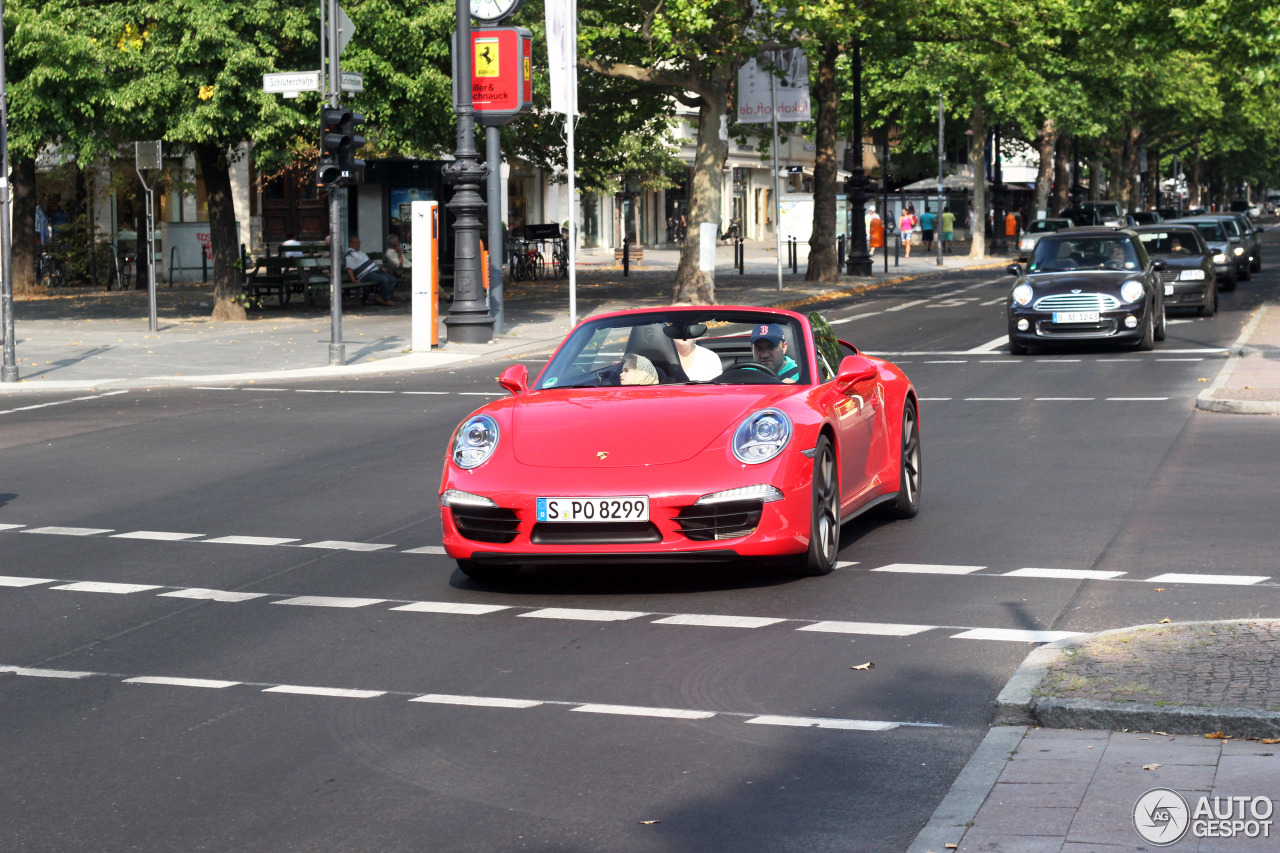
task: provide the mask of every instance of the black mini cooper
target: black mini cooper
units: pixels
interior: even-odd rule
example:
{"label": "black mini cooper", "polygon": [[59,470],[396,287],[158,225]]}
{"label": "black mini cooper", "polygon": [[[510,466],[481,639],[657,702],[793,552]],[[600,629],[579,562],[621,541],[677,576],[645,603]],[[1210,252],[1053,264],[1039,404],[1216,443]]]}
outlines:
{"label": "black mini cooper", "polygon": [[1152,350],[1155,341],[1165,339],[1164,289],[1160,274],[1167,266],[1162,259],[1151,260],[1136,234],[1128,229],[1095,227],[1061,231],[1041,238],[1025,271],[1016,263],[1006,269],[1019,278],[1010,291],[1008,306],[1008,333],[1011,354],[1025,354],[1030,346],[1061,342],[1094,340],[1132,343],[1139,349]]}

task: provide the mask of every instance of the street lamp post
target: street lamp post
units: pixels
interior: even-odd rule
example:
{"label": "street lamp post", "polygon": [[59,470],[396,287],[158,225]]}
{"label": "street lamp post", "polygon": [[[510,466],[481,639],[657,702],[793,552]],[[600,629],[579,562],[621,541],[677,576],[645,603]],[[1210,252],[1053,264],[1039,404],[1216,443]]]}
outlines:
{"label": "street lamp post", "polygon": [[849,250],[847,257],[846,272],[850,275],[871,276],[873,262],[868,250],[866,227],[864,223],[868,181],[863,168],[863,132],[861,108],[861,86],[862,64],[860,52],[860,40],[854,40],[852,62],[854,105],[854,127],[852,144],[846,149],[845,164],[850,175],[845,184],[846,197],[852,219]]}
{"label": "street lamp post", "polygon": [[457,143],[454,161],[444,168],[444,181],[453,188],[453,197],[445,207],[455,214],[454,298],[445,321],[449,343],[487,343],[493,339],[494,318],[489,312],[483,289],[480,230],[481,226],[480,214],[485,210],[485,203],[479,191],[488,174],[487,166],[479,159],[475,145],[475,116],[472,98],[471,17],[469,0],[456,0],[456,72],[458,76]]}

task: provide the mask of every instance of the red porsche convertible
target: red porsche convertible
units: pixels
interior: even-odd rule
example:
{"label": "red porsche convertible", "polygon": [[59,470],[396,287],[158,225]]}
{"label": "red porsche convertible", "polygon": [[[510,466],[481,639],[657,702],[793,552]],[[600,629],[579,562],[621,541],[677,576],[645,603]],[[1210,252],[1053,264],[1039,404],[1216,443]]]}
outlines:
{"label": "red porsche convertible", "polygon": [[704,306],[640,309],[592,317],[575,327],[532,383],[525,365],[509,366],[497,380],[512,395],[479,408],[456,429],[445,464],[439,498],[445,550],[468,576],[483,581],[509,580],[524,563],[727,561],[766,557],[804,575],[825,575],[835,566],[841,523],[880,505],[899,517],[916,516],[920,506],[921,450],[916,390],[900,369],[889,362],[864,356],[836,337],[821,315],[766,308]]}

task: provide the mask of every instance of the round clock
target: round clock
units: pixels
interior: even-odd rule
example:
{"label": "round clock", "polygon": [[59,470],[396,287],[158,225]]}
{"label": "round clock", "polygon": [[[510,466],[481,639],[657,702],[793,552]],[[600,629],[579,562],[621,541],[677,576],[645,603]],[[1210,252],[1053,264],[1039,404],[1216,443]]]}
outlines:
{"label": "round clock", "polygon": [[469,0],[470,12],[473,18],[486,23],[496,23],[512,15],[522,4],[524,0]]}

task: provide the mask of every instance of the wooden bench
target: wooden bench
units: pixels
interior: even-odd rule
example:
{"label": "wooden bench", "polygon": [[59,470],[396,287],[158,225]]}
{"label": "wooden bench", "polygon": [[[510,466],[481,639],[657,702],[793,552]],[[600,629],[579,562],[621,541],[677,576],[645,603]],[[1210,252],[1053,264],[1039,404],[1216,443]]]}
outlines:
{"label": "wooden bench", "polygon": [[[330,276],[330,258],[325,255],[320,257],[309,257],[298,259],[307,304],[314,306],[321,302],[328,303],[331,297],[332,287]],[[343,297],[358,296],[362,305],[367,303],[375,288],[374,283],[361,281],[350,281],[342,268],[340,282]]]}
{"label": "wooden bench", "polygon": [[[643,260],[643,246],[634,245],[629,248],[627,253],[629,257],[628,265],[639,265]],[[614,253],[614,258],[616,263],[621,264],[623,257],[623,250],[620,248],[615,248]]]}
{"label": "wooden bench", "polygon": [[253,269],[246,277],[244,285],[244,295],[260,306],[263,297],[276,296],[281,306],[286,305],[294,294],[303,294],[303,282],[296,262],[302,259],[281,257],[263,257],[258,259]]}

